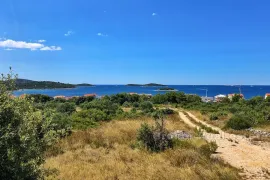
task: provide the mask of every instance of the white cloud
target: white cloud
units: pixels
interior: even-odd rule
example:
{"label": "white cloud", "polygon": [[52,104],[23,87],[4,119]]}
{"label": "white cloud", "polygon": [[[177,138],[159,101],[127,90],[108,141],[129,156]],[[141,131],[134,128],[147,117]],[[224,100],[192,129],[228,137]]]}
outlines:
{"label": "white cloud", "polygon": [[22,41],[16,41],[9,39],[5,40],[0,41],[0,47],[4,48],[5,50],[16,49],[29,49],[33,51],[36,50],[41,50],[46,51],[44,50],[51,51],[61,50],[61,47],[53,46],[45,46],[44,44],[40,43],[34,43]]}
{"label": "white cloud", "polygon": [[10,39],[6,39],[8,40],[0,41],[0,47],[7,48],[12,48],[27,49],[35,50],[44,47],[44,45],[39,43],[30,43],[22,41],[15,41]]}
{"label": "white cloud", "polygon": [[36,42],[42,43],[46,42],[46,40],[39,40]]}
{"label": "white cloud", "polygon": [[152,13],[152,16],[157,16],[157,13]]}
{"label": "white cloud", "polygon": [[44,51],[59,51],[63,49],[61,47],[53,46],[46,46],[42,48],[39,50]]}
{"label": "white cloud", "polygon": [[70,30],[68,32],[63,35],[68,36],[69,36],[73,34],[74,34],[74,32]]}
{"label": "white cloud", "polygon": [[97,33],[97,36],[107,37],[109,35],[101,33]]}

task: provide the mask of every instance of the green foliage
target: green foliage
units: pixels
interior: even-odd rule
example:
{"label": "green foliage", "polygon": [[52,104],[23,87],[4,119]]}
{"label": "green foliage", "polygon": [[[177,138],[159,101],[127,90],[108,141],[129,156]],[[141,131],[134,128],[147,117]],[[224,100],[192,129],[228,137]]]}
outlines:
{"label": "green foliage", "polygon": [[227,128],[231,128],[237,130],[247,129],[251,127],[252,125],[251,121],[245,117],[244,116],[236,115],[237,116],[233,116],[227,123],[226,126]]}
{"label": "green foliage", "polygon": [[210,116],[210,120],[218,120],[219,118],[217,114],[216,113],[212,113]]}
{"label": "green foliage", "polygon": [[138,131],[137,138],[138,142],[141,142],[144,146],[146,148],[151,151],[156,152],[164,151],[165,150],[169,148],[172,148],[173,146],[172,140],[168,138],[168,132],[165,128],[165,125],[163,113],[160,111],[158,111],[154,113],[153,116],[154,117],[156,122],[156,126],[151,128],[150,126],[146,124],[142,124],[140,129]]}
{"label": "green foliage", "polygon": [[125,101],[122,106],[128,108],[132,106],[132,103]]}
{"label": "green foliage", "polygon": [[64,88],[75,88],[75,85],[62,83],[58,82],[46,81],[34,81],[23,79],[17,79],[16,82],[16,88],[19,89],[47,89]]}
{"label": "green foliage", "polygon": [[161,110],[164,115],[168,115],[176,113],[174,111],[174,110],[167,108],[165,109],[163,109]]}
{"label": "green foliage", "polygon": [[247,100],[247,104],[252,106],[256,106],[259,105],[264,102],[264,98],[260,96],[255,96],[257,97],[254,97],[249,100]]}
{"label": "green foliage", "polygon": [[147,113],[152,112],[154,111],[153,104],[151,102],[147,101],[144,101],[146,102],[142,102],[140,105],[140,108],[143,112]]}
{"label": "green foliage", "polygon": [[[44,162],[44,153],[47,147],[53,144],[56,137],[56,132],[51,129],[51,119],[43,117],[41,111],[35,111],[32,101],[22,98],[11,98],[8,90],[14,89],[14,77],[11,72],[7,77],[2,75],[0,86],[0,179],[37,179],[42,178],[43,172],[41,166]],[[7,87],[5,83],[9,84]]]}
{"label": "green foliage", "polygon": [[235,94],[232,98],[232,102],[236,103],[237,102],[238,102],[243,98],[239,95],[241,94]]}
{"label": "green foliage", "polygon": [[75,102],[76,105],[79,105],[86,102],[90,102],[94,100],[96,98],[94,96],[90,96],[86,97],[82,96],[80,97],[75,97],[69,100],[69,101],[74,102]]}
{"label": "green foliage", "polygon": [[53,98],[49,96],[40,94],[30,94],[32,95],[27,95],[26,98],[30,100],[33,99],[34,102],[37,103],[45,103],[53,100]]}
{"label": "green foliage", "polygon": [[95,117],[91,116],[91,113],[87,110],[82,110],[84,111],[77,112],[73,114],[72,113],[71,120],[71,121],[73,129],[80,129],[84,130],[88,128],[92,128],[97,126],[99,124],[95,121]]}
{"label": "green foliage", "polygon": [[156,146],[154,138],[153,128],[151,128],[148,124],[144,123],[145,124],[142,124],[140,129],[138,131],[137,136],[137,140],[142,143],[143,143],[144,147],[146,147],[148,150],[155,151],[157,147]]}
{"label": "green foliage", "polygon": [[61,113],[55,113],[51,111],[47,110],[45,114],[45,116],[51,117],[52,118],[52,122],[51,120],[53,130],[55,130],[60,137],[64,137],[70,135],[71,133],[72,128],[71,119],[69,115]]}
{"label": "green foliage", "polygon": [[116,115],[117,110],[120,108],[119,105],[107,99],[96,99],[92,101],[87,103],[84,103],[80,106],[84,109],[97,109],[102,111],[107,114],[107,115],[111,117],[115,115]]}
{"label": "green foliage", "polygon": [[67,102],[63,103],[58,104],[58,105],[56,109],[58,112],[62,113],[66,113],[70,115],[71,114],[76,111],[76,107],[75,104]]}

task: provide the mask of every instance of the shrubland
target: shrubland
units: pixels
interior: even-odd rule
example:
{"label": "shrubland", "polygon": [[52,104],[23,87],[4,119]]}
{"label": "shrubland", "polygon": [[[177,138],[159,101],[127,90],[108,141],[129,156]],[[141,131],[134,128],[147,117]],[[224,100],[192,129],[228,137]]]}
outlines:
{"label": "shrubland", "polygon": [[[199,96],[175,92],[150,96],[124,93],[100,98],[90,97],[77,97],[67,100],[59,98],[55,99],[45,95],[38,94],[15,98],[11,96],[14,82],[12,74],[7,76],[2,76],[0,83],[0,129],[0,158],[0,179],[7,179],[55,179],[104,179],[239,179],[238,171],[219,160],[211,158],[217,147],[215,143],[208,143],[199,137],[201,133],[195,132],[184,125],[176,112],[168,107],[176,107],[198,112],[213,123],[224,122],[220,123],[224,128],[238,130],[265,125],[270,121],[270,100],[256,97],[246,101],[236,97],[231,101],[226,98],[220,103],[203,103]],[[185,130],[194,137],[187,140],[169,139],[168,134],[176,130]]]}

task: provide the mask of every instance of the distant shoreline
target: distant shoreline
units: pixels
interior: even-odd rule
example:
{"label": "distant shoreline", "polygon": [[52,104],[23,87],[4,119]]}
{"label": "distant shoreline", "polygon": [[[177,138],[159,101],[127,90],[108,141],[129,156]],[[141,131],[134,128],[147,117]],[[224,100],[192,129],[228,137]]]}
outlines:
{"label": "distant shoreline", "polygon": [[166,92],[176,92],[180,90],[175,89],[173,90],[153,90],[156,91],[160,92],[158,91],[163,92],[161,91]]}

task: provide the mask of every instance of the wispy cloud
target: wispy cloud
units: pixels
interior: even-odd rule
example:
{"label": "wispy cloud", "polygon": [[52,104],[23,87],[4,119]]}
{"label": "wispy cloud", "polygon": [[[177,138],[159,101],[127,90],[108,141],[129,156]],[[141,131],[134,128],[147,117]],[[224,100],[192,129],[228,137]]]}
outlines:
{"label": "wispy cloud", "polygon": [[5,40],[0,41],[0,47],[4,48],[5,50],[16,49],[29,49],[33,51],[35,50],[50,51],[57,51],[61,50],[61,47],[53,46],[45,46],[44,44],[40,43],[36,43],[21,41],[17,41],[9,39]]}
{"label": "wispy cloud", "polygon": [[44,51],[59,51],[63,49],[61,47],[53,46],[46,46],[42,48],[39,50]]}
{"label": "wispy cloud", "polygon": [[157,16],[159,14],[155,13],[152,13],[152,16]]}
{"label": "wispy cloud", "polygon": [[98,33],[97,32],[97,36],[106,37],[108,36],[108,34]]}
{"label": "wispy cloud", "polygon": [[63,35],[68,36],[69,36],[73,34],[74,34],[74,32],[70,30],[68,32]]}
{"label": "wispy cloud", "polygon": [[46,42],[46,40],[39,40],[36,42],[42,43]]}

